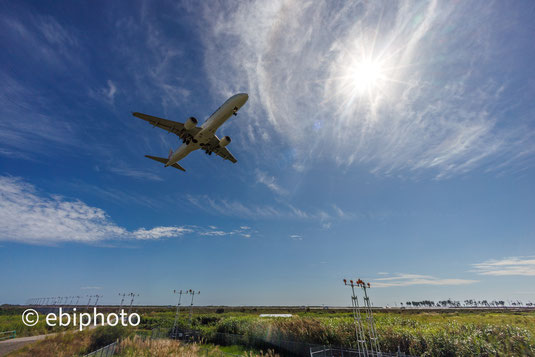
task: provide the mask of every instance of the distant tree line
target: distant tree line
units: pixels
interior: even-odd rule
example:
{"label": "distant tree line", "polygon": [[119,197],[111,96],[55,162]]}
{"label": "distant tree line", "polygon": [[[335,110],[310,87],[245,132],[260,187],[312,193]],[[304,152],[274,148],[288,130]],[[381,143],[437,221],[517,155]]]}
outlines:
{"label": "distant tree line", "polygon": [[429,308],[436,307],[450,308],[471,307],[486,307],[490,308],[493,307],[497,308],[502,307],[534,307],[535,303],[531,302],[527,302],[525,303],[519,300],[512,301],[494,300],[491,301],[483,300],[468,299],[463,302],[450,299],[442,300],[437,302],[430,300],[413,301],[401,302],[401,306],[421,308],[419,307],[425,307]]}

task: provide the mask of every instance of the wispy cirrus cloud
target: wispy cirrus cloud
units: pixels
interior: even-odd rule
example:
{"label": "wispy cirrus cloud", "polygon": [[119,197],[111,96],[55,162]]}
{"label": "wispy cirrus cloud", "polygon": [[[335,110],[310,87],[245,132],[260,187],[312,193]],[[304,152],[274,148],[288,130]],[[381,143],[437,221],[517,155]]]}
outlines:
{"label": "wispy cirrus cloud", "polygon": [[8,241],[35,244],[52,244],[66,242],[94,243],[107,240],[156,240],[166,238],[182,237],[187,234],[210,235],[239,235],[249,238],[253,232],[249,227],[240,228],[227,232],[191,226],[160,226],[149,228],[142,227],[134,230],[129,230],[114,223],[104,210],[90,206],[79,200],[69,200],[60,196],[43,194],[35,187],[19,178],[4,176],[0,176],[0,241]]}
{"label": "wispy cirrus cloud", "polygon": [[265,172],[261,170],[257,169],[256,168],[255,174],[256,172],[256,178],[257,182],[264,185],[273,192],[279,195],[283,195],[287,193],[287,191],[282,188],[281,188],[279,184],[277,184],[275,177],[269,175]]}
{"label": "wispy cirrus cloud", "polygon": [[[372,283],[374,287],[399,287],[417,285],[449,286],[460,285],[467,285],[477,283],[478,280],[463,279],[455,278],[438,278],[430,275],[410,274],[396,274],[392,276],[373,279]],[[386,273],[380,275],[386,275]]]}
{"label": "wispy cirrus cloud", "polygon": [[510,257],[497,260],[488,260],[481,263],[473,264],[474,270],[471,271],[481,275],[500,276],[535,276],[535,256],[529,256],[525,257]]}
{"label": "wispy cirrus cloud", "polygon": [[239,229],[235,229],[230,231],[219,230],[215,227],[210,226],[208,230],[203,231],[199,232],[200,237],[201,236],[212,236],[219,237],[237,235],[241,236],[245,238],[251,238],[254,232],[250,227],[244,226],[240,227]]}
{"label": "wispy cirrus cloud", "polygon": [[[116,46],[115,53],[119,58],[123,58],[128,64],[124,69],[133,81],[137,94],[149,101],[157,100],[167,111],[170,107],[175,107],[186,102],[191,93],[184,79],[185,58],[189,55],[184,48],[183,44],[179,39],[169,36],[169,32],[161,28],[162,18],[157,16],[156,10],[161,10],[160,7],[143,6],[135,17],[125,17],[119,16],[115,25],[116,29],[114,41]],[[131,46],[134,42],[137,46]]]}
{"label": "wispy cirrus cloud", "polygon": [[187,195],[186,198],[190,203],[199,208],[210,213],[221,214],[227,216],[237,216],[257,219],[260,218],[282,218],[301,219],[305,220],[312,219],[317,220],[323,224],[331,224],[330,221],[335,219],[354,217],[348,214],[344,217],[340,217],[336,209],[326,209],[306,210],[296,207],[289,203],[279,203],[276,205],[247,203],[235,200],[221,199],[214,198],[207,195]]}
{"label": "wispy cirrus cloud", "polygon": [[131,177],[144,180],[160,181],[164,180],[160,176],[148,171],[144,171],[122,166],[113,166],[108,169],[112,172],[119,175]]}
{"label": "wispy cirrus cloud", "polygon": [[[302,170],[309,160],[334,159],[340,166],[363,165],[378,174],[433,172],[437,179],[461,174],[478,167],[498,169],[532,160],[535,148],[532,129],[522,123],[533,111],[512,123],[504,108],[515,106],[503,94],[513,86],[499,75],[501,66],[492,61],[495,53],[513,53],[523,48],[503,48],[500,27],[508,28],[496,7],[488,4],[459,3],[432,1],[421,3],[402,1],[393,6],[384,2],[343,2],[321,1],[290,2],[281,0],[226,3],[206,5],[204,27],[205,65],[214,91],[225,95],[247,89],[252,99],[246,109],[251,115],[241,139],[254,141],[261,156],[270,150],[274,133],[296,149],[293,158]],[[360,83],[367,78],[357,68],[368,61],[380,68],[374,85],[362,90]],[[492,18],[497,21],[480,21],[472,13],[484,14],[481,18]]]}

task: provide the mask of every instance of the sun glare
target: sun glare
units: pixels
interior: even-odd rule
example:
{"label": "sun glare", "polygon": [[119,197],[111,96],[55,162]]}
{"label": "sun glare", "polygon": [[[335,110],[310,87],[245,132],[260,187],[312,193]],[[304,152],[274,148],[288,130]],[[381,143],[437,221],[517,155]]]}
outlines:
{"label": "sun glare", "polygon": [[379,63],[371,61],[366,60],[356,63],[352,68],[351,80],[354,81],[354,86],[357,91],[362,92],[370,90],[378,86],[382,76],[382,69]]}

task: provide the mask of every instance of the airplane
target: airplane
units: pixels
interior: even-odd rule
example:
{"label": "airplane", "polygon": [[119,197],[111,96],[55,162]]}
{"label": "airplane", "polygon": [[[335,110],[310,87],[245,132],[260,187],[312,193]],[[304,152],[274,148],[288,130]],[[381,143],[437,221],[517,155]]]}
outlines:
{"label": "airplane", "polygon": [[219,139],[215,133],[220,126],[232,115],[237,115],[238,110],[248,101],[248,94],[244,93],[240,93],[231,97],[216,110],[201,126],[197,126],[198,120],[194,117],[190,117],[183,123],[173,121],[137,112],[132,113],[132,115],[148,122],[154,126],[175,134],[181,139],[183,144],[174,151],[171,148],[167,158],[145,155],[148,158],[163,163],[165,168],[170,166],[185,172],[186,170],[177,163],[196,149],[203,149],[208,156],[215,152],[219,156],[234,163],[238,162],[226,147],[231,141],[229,135]]}

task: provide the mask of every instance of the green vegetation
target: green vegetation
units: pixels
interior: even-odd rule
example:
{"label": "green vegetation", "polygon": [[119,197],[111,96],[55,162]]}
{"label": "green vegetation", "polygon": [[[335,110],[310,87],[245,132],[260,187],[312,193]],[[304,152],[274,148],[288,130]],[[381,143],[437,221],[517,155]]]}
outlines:
{"label": "green vegetation", "polygon": [[[374,313],[381,350],[393,352],[399,348],[410,355],[437,356],[494,356],[499,355],[520,356],[535,356],[535,311],[488,310],[442,310],[438,311],[412,310],[398,310]],[[204,342],[214,344],[231,344],[240,346],[222,346],[208,348],[235,354],[244,354],[268,349],[255,343],[262,340],[275,346],[279,340],[328,345],[355,346],[353,318],[349,311],[338,310],[272,309],[223,308],[196,308],[191,328],[202,331]],[[141,323],[134,331],[109,327],[96,329],[92,332],[86,332],[85,344],[77,347],[79,351],[89,352],[125,336],[128,341],[121,353],[125,356],[133,355],[135,346],[139,345],[143,348],[176,348],[186,350],[186,346],[175,345],[173,341],[149,342],[153,329],[159,329],[164,337],[173,325],[174,311],[170,308],[147,308],[140,311]],[[13,314],[0,314],[0,325],[9,330],[20,323],[21,311]],[[293,318],[259,318],[259,313],[293,313]],[[217,333],[241,335],[238,340],[222,343]],[[187,314],[182,313],[179,319],[180,328],[187,330],[190,326]],[[205,353],[207,345],[201,345],[195,353]],[[59,342],[59,338],[52,342],[51,352]],[[26,327],[26,331],[35,335],[34,328]],[[38,330],[48,332],[45,326],[38,326]],[[73,350],[71,355],[79,353]],[[135,341],[133,333],[137,336]]]}
{"label": "green vegetation", "polygon": [[17,337],[31,336],[45,334],[67,330],[67,328],[58,326],[54,327],[47,326],[45,320],[45,315],[39,314],[39,322],[34,326],[27,326],[22,323],[21,315],[25,309],[23,308],[0,308],[0,331],[8,331],[15,330]]}
{"label": "green vegetation", "polygon": [[271,352],[265,354],[261,352],[257,353],[237,346],[228,346],[227,348],[210,345],[200,345],[195,343],[189,344],[185,344],[178,341],[166,339],[158,339],[142,338],[139,336],[133,336],[122,340],[118,347],[117,356],[128,357],[156,357],[179,356],[185,357],[202,356],[220,357],[225,355],[221,352],[234,354],[251,357],[259,356],[270,357],[279,356]]}
{"label": "green vegetation", "polygon": [[119,338],[125,337],[132,332],[125,328],[105,326],[94,329],[81,331],[69,331],[50,336],[42,340],[28,345],[19,350],[13,352],[8,356],[32,356],[41,357],[50,356],[61,357],[81,356],[96,350],[109,344],[116,341]]}
{"label": "green vegetation", "polygon": [[[512,355],[535,356],[535,312],[514,312],[510,311],[496,312],[473,311],[457,312],[432,312],[398,311],[378,313],[374,314],[380,346],[383,351],[396,351],[399,345],[401,350],[413,355],[434,356],[479,356]],[[216,332],[243,335],[250,341],[255,340],[276,341],[280,339],[317,344],[325,344],[351,346],[355,345],[353,320],[350,313],[332,311],[300,312],[292,318],[259,318],[257,313],[234,311],[233,312],[196,314],[192,328],[201,330],[208,341],[214,338]],[[150,329],[154,327],[168,328],[172,326],[174,316],[173,312],[152,312],[143,315],[140,327]],[[188,319],[180,319],[181,328],[188,327]]]}

